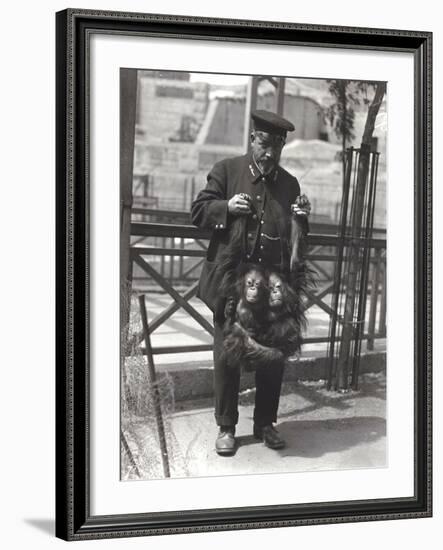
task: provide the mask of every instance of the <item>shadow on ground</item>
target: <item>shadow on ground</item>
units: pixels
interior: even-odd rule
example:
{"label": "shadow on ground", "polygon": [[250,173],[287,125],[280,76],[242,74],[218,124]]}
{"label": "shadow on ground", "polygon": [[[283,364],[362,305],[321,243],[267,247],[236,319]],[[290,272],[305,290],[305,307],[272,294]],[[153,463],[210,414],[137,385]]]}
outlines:
{"label": "shadow on ground", "polygon": [[[315,458],[323,456],[326,452],[331,453],[340,452],[351,448],[363,443],[371,443],[386,436],[386,423],[383,418],[361,416],[342,419],[312,420],[295,420],[279,423],[278,430],[286,442],[286,447],[277,453],[281,456],[300,456],[308,458]],[[237,437],[239,448],[254,444],[262,445],[261,441],[257,440],[253,435]]]}
{"label": "shadow on ground", "polygon": [[[221,457],[216,454],[214,446],[217,430],[214,420],[213,402],[212,398],[175,403],[175,411],[166,423],[171,442],[170,454],[173,477],[189,477],[350,469],[357,468],[378,468],[386,466],[386,393],[385,378],[383,374],[372,374],[362,377],[361,390],[342,393],[327,390],[324,381],[286,382],[282,389],[277,426],[278,430],[286,442],[286,447],[278,451],[269,449],[252,435],[255,394],[254,387],[241,393],[239,400],[239,422],[236,429],[237,451],[233,457]],[[155,425],[151,422],[150,426],[140,417],[132,426],[135,453],[146,462],[147,466],[140,468],[143,479],[162,478],[160,468],[152,469],[154,461],[160,456],[156,442]]]}
{"label": "shadow on ground", "polygon": [[326,452],[331,453],[340,452],[364,443],[371,443],[386,436],[386,422],[382,417],[360,416],[342,419],[314,420],[295,420],[279,423],[279,430],[288,445],[279,453],[283,456],[303,456],[309,458],[321,457]]}

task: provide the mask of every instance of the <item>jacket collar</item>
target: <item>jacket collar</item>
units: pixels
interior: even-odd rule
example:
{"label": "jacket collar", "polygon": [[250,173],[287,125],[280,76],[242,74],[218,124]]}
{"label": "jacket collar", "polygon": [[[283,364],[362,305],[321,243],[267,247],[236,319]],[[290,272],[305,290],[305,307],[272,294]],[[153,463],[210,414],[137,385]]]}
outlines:
{"label": "jacket collar", "polygon": [[[247,172],[250,183],[256,184],[263,176],[261,171],[254,159],[252,153],[250,153],[247,158],[248,162],[248,168]],[[278,167],[265,177],[265,178],[268,183],[272,183],[276,181],[278,171]]]}

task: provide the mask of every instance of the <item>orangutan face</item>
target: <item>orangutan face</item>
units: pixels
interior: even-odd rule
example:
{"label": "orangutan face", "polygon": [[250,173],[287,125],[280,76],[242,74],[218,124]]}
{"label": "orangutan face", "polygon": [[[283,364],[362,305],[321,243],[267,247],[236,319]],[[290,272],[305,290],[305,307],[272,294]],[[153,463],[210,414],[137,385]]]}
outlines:
{"label": "orangutan face", "polygon": [[246,273],[245,278],[244,299],[250,304],[256,304],[262,302],[265,295],[265,280],[262,274],[254,269],[252,269]]}
{"label": "orangutan face", "polygon": [[269,303],[271,308],[277,308],[283,306],[283,281],[277,273],[272,273],[269,277]]}

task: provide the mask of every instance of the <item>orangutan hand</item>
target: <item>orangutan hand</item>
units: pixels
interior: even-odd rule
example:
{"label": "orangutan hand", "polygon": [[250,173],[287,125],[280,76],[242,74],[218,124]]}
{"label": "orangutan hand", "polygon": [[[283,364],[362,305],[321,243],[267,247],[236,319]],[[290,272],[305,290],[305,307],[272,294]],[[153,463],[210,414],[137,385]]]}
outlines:
{"label": "orangutan hand", "polygon": [[232,297],[228,297],[225,306],[224,311],[224,315],[225,319],[228,319],[233,318],[236,308],[236,302],[234,298]]}

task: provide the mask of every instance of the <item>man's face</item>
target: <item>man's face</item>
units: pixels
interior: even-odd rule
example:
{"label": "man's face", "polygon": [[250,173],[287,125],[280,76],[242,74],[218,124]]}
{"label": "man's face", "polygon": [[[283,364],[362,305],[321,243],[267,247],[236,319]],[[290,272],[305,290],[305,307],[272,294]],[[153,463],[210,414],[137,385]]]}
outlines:
{"label": "man's face", "polygon": [[282,136],[262,131],[254,130],[251,135],[251,145],[252,153],[257,164],[263,173],[266,174],[270,173],[278,165],[285,140]]}

